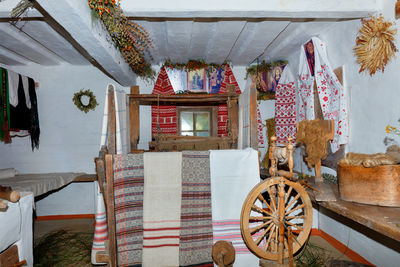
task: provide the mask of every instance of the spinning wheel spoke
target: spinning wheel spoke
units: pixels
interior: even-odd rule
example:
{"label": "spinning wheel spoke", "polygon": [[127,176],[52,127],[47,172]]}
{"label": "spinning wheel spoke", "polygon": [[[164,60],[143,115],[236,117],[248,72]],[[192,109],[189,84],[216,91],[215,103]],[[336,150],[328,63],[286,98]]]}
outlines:
{"label": "spinning wheel spoke", "polygon": [[274,224],[270,224],[266,230],[264,232],[255,242],[257,246],[261,243],[261,242],[266,236],[266,235],[271,229],[273,225]]}
{"label": "spinning wheel spoke", "polygon": [[254,233],[259,231],[259,230],[272,223],[272,220],[270,220],[254,228],[251,228],[250,231],[251,235],[255,234]]}
{"label": "spinning wheel spoke", "polygon": [[276,205],[275,201],[276,195],[276,189],[274,185],[272,191],[270,187],[267,188],[267,191],[270,197],[272,209],[272,211],[276,211]]}
{"label": "spinning wheel spoke", "polygon": [[[269,209],[270,211],[274,211],[271,207],[267,202],[263,196],[261,195],[263,194],[259,194],[258,197]],[[272,215],[272,214],[266,211],[264,211],[270,215]]]}
{"label": "spinning wheel spoke", "polygon": [[264,247],[264,250],[268,250],[269,245],[273,236],[275,229],[275,227],[272,227],[272,229],[267,241]]}
{"label": "spinning wheel spoke", "polygon": [[254,220],[252,221],[258,221],[269,220],[273,218],[270,216],[259,216],[261,217],[255,216],[250,216],[249,219],[250,221]]}
{"label": "spinning wheel spoke", "polygon": [[304,215],[301,215],[297,216],[286,216],[285,219],[289,221],[295,219],[303,219],[306,217]]}
{"label": "spinning wheel spoke", "polygon": [[284,247],[287,251],[288,249],[288,242],[286,236],[284,238]]}
{"label": "spinning wheel spoke", "polygon": [[290,186],[286,194],[284,204],[286,204],[288,200],[293,189],[294,188]]}
{"label": "spinning wheel spoke", "polygon": [[300,195],[301,194],[297,194],[295,198],[293,198],[287,206],[286,205],[285,212],[287,210],[299,199]]}
{"label": "spinning wheel spoke", "polygon": [[251,208],[253,211],[263,214],[270,215],[272,214],[269,214],[265,211],[254,204],[253,204]]}
{"label": "spinning wheel spoke", "polygon": [[287,221],[286,220],[286,224],[287,224],[300,230],[301,231],[305,230],[304,229],[304,228],[300,226]]}
{"label": "spinning wheel spoke", "polygon": [[298,206],[295,208],[291,210],[286,212],[285,215],[287,215],[297,210],[304,208],[306,204],[304,202],[302,205]]}
{"label": "spinning wheel spoke", "polygon": [[278,240],[279,230],[277,226],[275,226],[276,229],[275,234],[274,247],[274,251],[276,251],[277,253],[278,245],[277,247],[278,243]]}

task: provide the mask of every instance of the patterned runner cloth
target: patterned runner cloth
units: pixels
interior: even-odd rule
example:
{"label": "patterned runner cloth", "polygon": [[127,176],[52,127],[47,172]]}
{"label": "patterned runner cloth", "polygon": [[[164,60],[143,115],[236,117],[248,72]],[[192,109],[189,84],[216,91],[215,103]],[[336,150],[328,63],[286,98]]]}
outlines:
{"label": "patterned runner cloth", "polygon": [[144,179],[144,165],[143,154],[130,154],[126,155],[116,155],[114,159],[114,191],[115,209],[116,231],[118,266],[141,266],[142,258],[143,230],[143,201]]}
{"label": "patterned runner cloth", "polygon": [[213,266],[211,254],[213,242],[212,223],[211,200],[210,173],[210,164],[209,151],[184,151],[182,157],[182,194],[181,217],[181,225],[179,253],[179,266]]}
{"label": "patterned runner cloth", "polygon": [[144,162],[145,170],[144,175],[145,179],[144,188],[143,213],[143,226],[144,230],[143,243],[143,256],[142,265],[146,267],[179,266],[179,245],[181,206],[182,182],[181,176],[182,160],[182,152],[152,152],[150,153],[144,153]]}

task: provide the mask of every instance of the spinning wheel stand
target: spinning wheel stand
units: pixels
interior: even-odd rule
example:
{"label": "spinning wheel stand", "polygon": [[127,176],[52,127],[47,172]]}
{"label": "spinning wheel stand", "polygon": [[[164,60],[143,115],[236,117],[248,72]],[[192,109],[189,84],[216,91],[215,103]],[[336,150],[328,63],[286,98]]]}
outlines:
{"label": "spinning wheel stand", "polygon": [[261,259],[260,264],[265,260],[277,261],[281,267],[285,259],[289,258],[289,266],[293,266],[293,254],[300,250],[307,240],[311,230],[312,224],[312,205],[308,194],[304,188],[300,183],[292,181],[283,176],[290,178],[294,177],[293,170],[293,146],[289,137],[287,147],[288,155],[289,172],[281,171],[277,171],[277,160],[274,156],[274,152],[276,148],[276,137],[272,137],[269,155],[271,162],[271,166],[269,170],[272,177],[256,185],[248,195],[242,207],[240,225],[243,239],[250,251]]}

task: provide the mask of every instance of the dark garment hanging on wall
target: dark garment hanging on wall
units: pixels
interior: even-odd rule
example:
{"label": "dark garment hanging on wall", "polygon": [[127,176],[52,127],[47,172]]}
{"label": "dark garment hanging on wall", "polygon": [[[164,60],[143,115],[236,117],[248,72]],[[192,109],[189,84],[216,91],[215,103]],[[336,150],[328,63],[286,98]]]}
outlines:
{"label": "dark garment hanging on wall", "polygon": [[29,90],[29,94],[31,105],[30,119],[31,125],[30,130],[31,142],[32,150],[33,152],[34,148],[39,149],[39,142],[40,130],[39,123],[38,110],[36,93],[35,88],[35,82],[32,78],[28,78]]}
{"label": "dark garment hanging on wall", "polygon": [[0,141],[2,141],[6,143],[11,143],[11,139],[9,131],[9,117],[10,113],[9,104],[8,80],[8,73],[6,69],[0,68],[0,80],[1,84],[0,93]]}
{"label": "dark garment hanging on wall", "polygon": [[19,75],[18,90],[18,103],[16,107],[10,105],[10,128],[12,131],[25,130],[30,130],[31,128],[31,111],[28,107],[27,108],[25,95],[21,75]]}

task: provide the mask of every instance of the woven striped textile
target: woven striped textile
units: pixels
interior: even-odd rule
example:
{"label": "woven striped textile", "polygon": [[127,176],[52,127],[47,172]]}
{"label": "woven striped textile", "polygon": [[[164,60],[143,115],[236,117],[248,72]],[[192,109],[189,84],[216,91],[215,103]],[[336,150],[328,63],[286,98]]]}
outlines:
{"label": "woven striped textile", "polygon": [[145,178],[143,208],[143,226],[144,230],[143,241],[142,267],[179,266],[179,247],[182,185],[181,173],[182,163],[182,152],[152,152],[150,153],[144,153]]}
{"label": "woven striped textile", "polygon": [[[221,94],[226,93],[226,89],[227,85],[234,85],[235,87],[235,92],[240,95],[241,91],[229,64],[227,64],[225,68],[225,72],[223,82],[221,83],[221,87],[219,93]],[[226,128],[228,114],[227,107],[226,105],[219,105],[218,108],[218,137],[222,137],[227,135]]]}
{"label": "woven striped textile", "polygon": [[[177,127],[176,110],[176,106],[165,106],[162,105],[158,106],[152,106],[152,135],[157,134],[158,132],[158,123],[162,134],[171,135],[176,135],[178,131]],[[174,95],[175,93],[170,81],[165,67],[162,67],[159,74],[153,90],[151,94],[160,95]]]}
{"label": "woven striped textile", "polygon": [[209,151],[184,151],[182,155],[182,193],[181,216],[181,226],[179,252],[179,266],[213,266],[211,255],[213,242],[212,222],[211,199],[210,162],[209,155]]}
{"label": "woven striped textile", "polygon": [[130,154],[126,155],[115,155],[114,160],[114,193],[115,209],[116,231],[118,266],[141,266],[142,258],[143,230],[143,203],[144,181],[144,165],[143,154]]}

